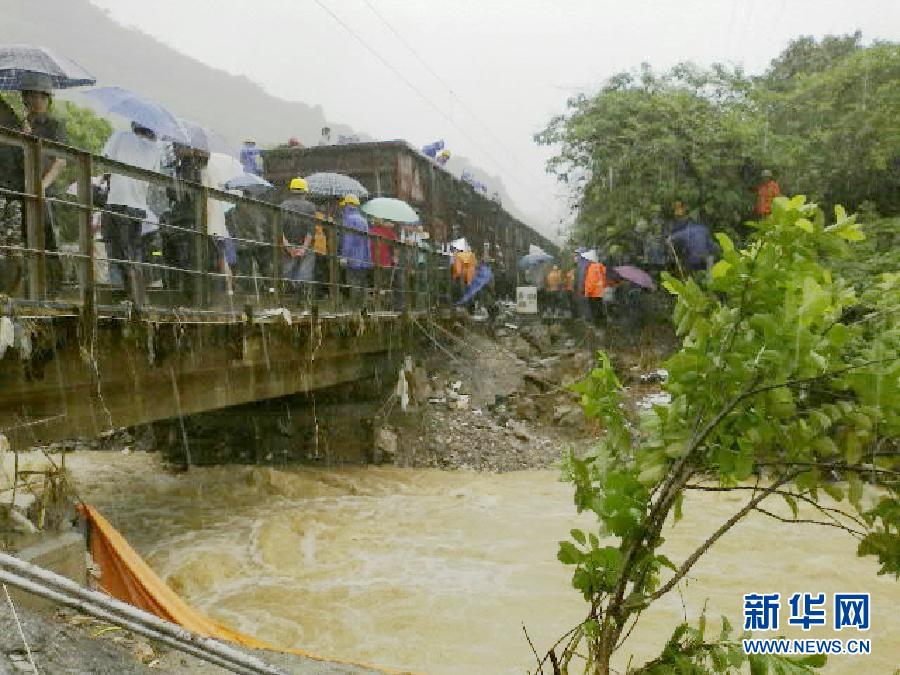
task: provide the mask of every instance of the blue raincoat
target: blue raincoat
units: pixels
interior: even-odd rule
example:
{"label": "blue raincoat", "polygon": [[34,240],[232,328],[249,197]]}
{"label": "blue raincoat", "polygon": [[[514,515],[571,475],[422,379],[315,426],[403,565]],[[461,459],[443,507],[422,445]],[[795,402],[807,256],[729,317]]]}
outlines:
{"label": "blue raincoat", "polygon": [[481,263],[476,271],[475,275],[471,283],[466,290],[463,296],[454,304],[459,305],[464,305],[468,303],[490,282],[493,277],[491,268],[486,263]]}
{"label": "blue raincoat", "polygon": [[369,240],[367,236],[369,230],[368,223],[355,206],[349,205],[344,207],[343,216],[343,225],[356,231],[360,234],[345,230],[342,234],[340,244],[339,257],[347,259],[347,269],[368,269],[372,266]]}

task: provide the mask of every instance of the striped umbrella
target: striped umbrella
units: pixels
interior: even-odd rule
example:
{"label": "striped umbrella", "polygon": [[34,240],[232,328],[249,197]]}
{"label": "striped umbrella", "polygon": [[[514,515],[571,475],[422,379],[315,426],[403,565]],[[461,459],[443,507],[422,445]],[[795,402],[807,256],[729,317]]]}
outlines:
{"label": "striped umbrella", "polygon": [[368,196],[368,191],[360,182],[353,178],[339,173],[319,172],[305,177],[310,194],[324,196],[340,197],[348,194],[352,194],[362,199]]}
{"label": "striped umbrella", "polygon": [[20,90],[22,76],[41,74],[50,78],[53,89],[61,89],[95,84],[96,78],[75,62],[59,55],[46,48],[28,45],[0,45],[0,90]]}

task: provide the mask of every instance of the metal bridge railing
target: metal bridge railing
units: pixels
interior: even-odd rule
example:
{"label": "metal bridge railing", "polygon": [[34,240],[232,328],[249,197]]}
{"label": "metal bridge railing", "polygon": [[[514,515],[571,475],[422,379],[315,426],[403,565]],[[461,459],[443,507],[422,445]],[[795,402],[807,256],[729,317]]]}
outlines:
{"label": "metal bridge railing", "polygon": [[[439,252],[352,230],[331,217],[322,218],[285,211],[277,205],[202,185],[195,155],[183,150],[175,158],[176,176],[145,170],[1,127],[0,160],[0,293],[14,301],[41,304],[56,302],[91,308],[130,302],[136,308],[174,309],[185,308],[208,311],[239,312],[250,306],[261,309],[286,308],[292,311],[346,312],[364,309],[371,311],[422,311],[451,303],[449,260]],[[149,211],[143,216],[115,204],[95,204],[95,180],[105,174],[147,183]],[[354,272],[354,263],[338,257],[340,239],[349,235],[366,236],[370,250],[378,243],[388,248],[389,264]],[[320,252],[306,251],[312,260],[300,266],[282,240],[286,229],[311,231]],[[41,185],[48,164],[59,158],[66,166],[53,185]]]}

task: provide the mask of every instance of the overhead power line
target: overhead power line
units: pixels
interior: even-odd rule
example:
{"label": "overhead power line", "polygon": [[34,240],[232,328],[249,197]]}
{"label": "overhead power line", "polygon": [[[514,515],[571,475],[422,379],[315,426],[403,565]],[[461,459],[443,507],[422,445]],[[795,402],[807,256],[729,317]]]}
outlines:
{"label": "overhead power line", "polygon": [[[503,172],[508,171],[508,166],[500,161],[477,140],[473,137],[445,112],[442,108],[423,92],[396,67],[385,58],[324,3],[320,0],[314,0],[317,5],[325,12],[383,65],[387,68],[410,89],[414,92],[436,112],[454,127],[467,139],[482,150],[489,159]],[[507,175],[515,181],[521,188],[533,193],[535,188],[525,185],[513,172],[508,172]],[[538,193],[538,197],[549,210],[555,208]]]}
{"label": "overhead power line", "polygon": [[469,114],[495,142],[502,149],[508,154],[510,158],[517,162],[521,161],[518,157],[493,131],[459,96],[451,85],[442,77],[430,65],[408,41],[373,4],[370,0],[362,0],[367,6],[384,24],[392,33],[407,49],[427,72],[433,76],[441,85],[445,87],[459,106]]}

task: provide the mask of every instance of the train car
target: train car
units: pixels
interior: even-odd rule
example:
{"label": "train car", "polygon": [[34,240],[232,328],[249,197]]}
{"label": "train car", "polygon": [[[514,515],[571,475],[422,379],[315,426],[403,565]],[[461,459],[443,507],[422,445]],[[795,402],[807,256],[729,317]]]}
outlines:
{"label": "train car", "polygon": [[491,259],[503,294],[508,294],[516,283],[516,260],[528,252],[530,244],[538,245],[552,255],[558,255],[558,249],[551,241],[510,214],[496,201],[479,192],[470,184],[453,175],[403,140],[308,147],[280,147],[263,152],[265,177],[280,190],[284,190],[291,178],[324,171],[340,173],[354,177],[364,185],[372,196],[387,196],[402,199],[417,208],[427,230],[436,244],[449,242],[455,235],[465,237],[474,251],[481,257],[486,253]]}

